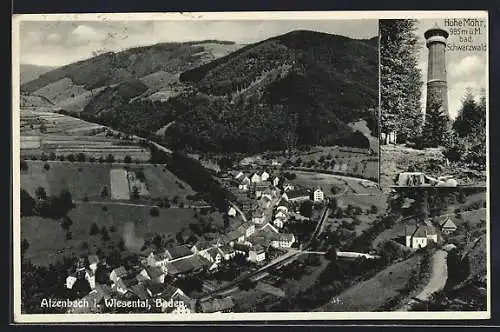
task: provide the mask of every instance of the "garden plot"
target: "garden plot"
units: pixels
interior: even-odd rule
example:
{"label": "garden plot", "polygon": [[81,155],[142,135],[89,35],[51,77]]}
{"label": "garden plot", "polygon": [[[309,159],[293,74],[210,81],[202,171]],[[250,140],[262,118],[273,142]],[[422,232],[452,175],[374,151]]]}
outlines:
{"label": "garden plot", "polygon": [[127,176],[127,171],[124,169],[110,169],[111,191],[111,198],[118,200],[126,200],[130,199],[130,193],[129,184]]}

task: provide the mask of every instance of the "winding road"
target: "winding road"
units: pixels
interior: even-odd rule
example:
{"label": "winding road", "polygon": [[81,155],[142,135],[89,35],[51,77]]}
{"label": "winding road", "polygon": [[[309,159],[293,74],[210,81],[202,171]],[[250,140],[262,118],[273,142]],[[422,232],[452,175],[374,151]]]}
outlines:
{"label": "winding road", "polygon": [[429,300],[432,294],[441,290],[445,287],[447,280],[448,276],[447,265],[447,252],[440,249],[435,252],[432,258],[432,265],[431,276],[427,284],[424,288],[418,295],[413,298],[406,304],[401,307],[398,311],[409,311],[413,304]]}

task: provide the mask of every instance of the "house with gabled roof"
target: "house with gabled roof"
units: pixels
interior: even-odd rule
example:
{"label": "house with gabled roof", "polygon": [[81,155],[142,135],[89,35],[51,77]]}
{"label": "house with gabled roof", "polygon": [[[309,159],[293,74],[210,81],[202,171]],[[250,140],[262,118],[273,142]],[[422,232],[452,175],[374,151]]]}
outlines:
{"label": "house with gabled roof", "polygon": [[230,297],[227,297],[223,298],[216,298],[210,299],[206,301],[201,302],[200,307],[201,305],[201,311],[204,313],[227,313],[231,312],[235,305],[233,299]]}
{"label": "house with gabled roof", "polygon": [[313,201],[316,202],[322,202],[324,199],[324,193],[321,188],[316,188],[313,192],[312,197],[313,195]]}
{"label": "house with gabled roof", "polygon": [[277,235],[276,239],[272,241],[271,246],[272,246],[276,248],[290,248],[293,244],[295,241],[295,236],[291,233],[282,233],[278,235]]}
{"label": "house with gabled roof", "polygon": [[270,174],[265,171],[264,171],[260,174],[261,180],[262,181],[268,181],[268,180],[270,176]]}
{"label": "house with gabled roof", "polygon": [[263,210],[259,209],[256,209],[252,214],[252,222],[258,224],[263,224],[265,221],[265,215]]}
{"label": "house with gabled roof", "polygon": [[200,240],[194,244],[191,248],[190,251],[196,254],[197,254],[203,251],[205,251],[211,248],[214,245],[209,241],[204,240]]}
{"label": "house with gabled roof", "polygon": [[417,225],[409,225],[405,227],[405,232],[406,246],[415,249],[423,248],[427,246],[431,240],[436,243],[438,242],[438,236],[436,231],[433,226],[415,224]]}
{"label": "house with gabled roof", "polygon": [[228,216],[232,217],[236,216],[237,212],[235,208],[231,206],[228,210],[227,215],[228,213]]}
{"label": "house with gabled roof", "polygon": [[74,285],[78,279],[75,273],[68,275],[68,277],[66,279],[66,288],[68,289],[72,289]]}
{"label": "house with gabled roof", "polygon": [[227,244],[220,247],[218,247],[218,249],[222,256],[224,260],[229,260],[235,257],[236,252],[235,251],[229,244]]}
{"label": "house with gabled roof", "polygon": [[277,219],[281,219],[285,220],[287,219],[287,215],[283,212],[279,210],[278,210],[275,215],[274,218]]}
{"label": "house with gabled roof", "polygon": [[181,245],[179,246],[171,247],[167,249],[166,250],[167,257],[169,258],[169,262],[175,261],[176,260],[183,259],[189,257],[193,255],[193,253],[189,248],[187,245]]}
{"label": "house with gabled roof", "polygon": [[260,183],[262,181],[260,176],[256,173],[254,173],[250,178],[251,182],[254,183]]}
{"label": "house with gabled roof", "polygon": [[144,300],[150,297],[144,284],[145,283],[140,282],[130,287],[130,292],[134,294],[136,296],[141,300]]}
{"label": "house with gabled roof", "polygon": [[164,289],[163,293],[158,296],[158,300],[162,300],[161,307],[162,312],[174,314],[187,314],[192,312],[193,310],[191,303],[191,299],[179,288],[172,285],[166,285]]}
{"label": "house with gabled roof", "polygon": [[112,282],[115,282],[124,277],[127,275],[127,272],[124,266],[120,266],[112,270],[109,277]]}
{"label": "house with gabled roof", "polygon": [[261,245],[257,245],[251,247],[248,253],[248,260],[252,262],[259,263],[265,260],[266,256],[266,252],[264,247]]}
{"label": "house with gabled roof", "polygon": [[289,209],[289,202],[283,198],[282,198],[278,201],[277,206],[277,211],[280,211],[284,213],[284,214],[288,213]]}
{"label": "house with gabled roof", "polygon": [[169,257],[166,252],[165,249],[158,249],[150,252],[150,253],[147,257],[146,261],[148,265],[157,267],[164,268],[169,260]]}
{"label": "house with gabled roof", "polygon": [[165,270],[161,268],[153,266],[147,266],[143,268],[139,274],[143,276],[148,279],[152,280],[159,283],[163,283],[165,278],[166,274]]}
{"label": "house with gabled roof", "polygon": [[93,254],[88,256],[89,267],[94,273],[97,269],[97,266],[99,262],[99,257],[97,255]]}
{"label": "house with gabled roof", "polygon": [[122,279],[118,279],[112,284],[111,288],[113,291],[118,293],[122,295],[127,293],[128,292],[128,288],[127,287]]}
{"label": "house with gabled roof", "polygon": [[284,219],[279,218],[275,218],[277,219],[274,219],[273,224],[275,227],[279,228],[283,228],[284,226]]}
{"label": "house with gabled roof", "polygon": [[268,185],[264,183],[256,183],[254,187],[254,194],[257,199],[261,197],[264,191],[265,191],[268,189]]}
{"label": "house with gabled roof", "polygon": [[456,225],[453,221],[451,217],[448,216],[442,220],[440,224],[441,232],[444,234],[450,234],[456,231],[457,230],[457,226]]}
{"label": "house with gabled roof", "polygon": [[278,186],[280,182],[280,181],[279,177],[275,176],[272,181],[272,183],[274,187],[278,187]]}

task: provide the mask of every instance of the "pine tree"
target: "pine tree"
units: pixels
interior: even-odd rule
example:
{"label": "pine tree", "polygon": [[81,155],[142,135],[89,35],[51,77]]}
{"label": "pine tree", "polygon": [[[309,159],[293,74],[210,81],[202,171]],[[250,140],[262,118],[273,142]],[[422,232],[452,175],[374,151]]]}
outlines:
{"label": "pine tree", "polygon": [[450,133],[448,111],[442,107],[442,101],[436,96],[432,94],[428,96],[429,100],[427,104],[428,106],[425,116],[425,122],[423,127],[421,140],[422,140],[423,147],[436,147],[445,145],[446,140]]}
{"label": "pine tree", "polygon": [[390,20],[380,20],[380,58],[381,92],[381,115],[380,124],[382,133],[396,132],[398,141],[413,140],[418,134],[422,124],[421,101],[421,88],[422,84],[421,73],[417,65],[417,61],[419,45],[416,33],[416,20]]}
{"label": "pine tree", "polygon": [[459,111],[458,115],[453,124],[453,128],[459,137],[463,137],[467,136],[477,130],[477,127],[482,125],[484,128],[485,124],[482,120],[485,116],[485,112],[482,112],[479,105],[475,102],[474,96],[471,89],[467,87],[465,95],[462,101],[462,106]]}

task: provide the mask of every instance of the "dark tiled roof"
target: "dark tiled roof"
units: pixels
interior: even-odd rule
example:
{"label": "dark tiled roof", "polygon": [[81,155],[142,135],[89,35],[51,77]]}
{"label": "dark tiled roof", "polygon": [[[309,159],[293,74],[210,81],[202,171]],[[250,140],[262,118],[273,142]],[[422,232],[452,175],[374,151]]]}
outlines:
{"label": "dark tiled roof", "polygon": [[127,276],[127,272],[124,266],[120,266],[120,267],[114,269],[112,272],[114,271],[116,275],[116,276],[121,278],[125,276],[126,274]]}
{"label": "dark tiled roof", "polygon": [[225,297],[227,298],[217,299],[217,298],[207,301],[201,303],[201,308],[202,312],[207,313],[230,310],[234,307],[234,301],[229,297]]}
{"label": "dark tiled roof", "polygon": [[185,245],[180,245],[182,246],[172,247],[168,249],[167,250],[172,260],[173,259],[175,259],[187,256],[192,255],[192,253],[190,249]]}

